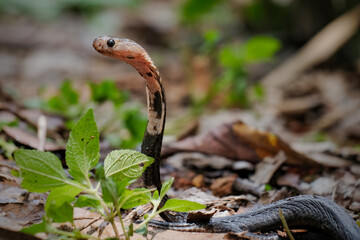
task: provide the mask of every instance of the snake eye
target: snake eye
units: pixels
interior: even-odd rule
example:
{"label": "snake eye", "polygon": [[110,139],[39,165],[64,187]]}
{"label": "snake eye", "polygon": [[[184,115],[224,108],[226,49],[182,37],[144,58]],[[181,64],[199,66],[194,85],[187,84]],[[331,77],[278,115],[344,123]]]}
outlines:
{"label": "snake eye", "polygon": [[107,44],[109,47],[113,47],[115,45],[115,41],[113,39],[109,39],[107,42]]}

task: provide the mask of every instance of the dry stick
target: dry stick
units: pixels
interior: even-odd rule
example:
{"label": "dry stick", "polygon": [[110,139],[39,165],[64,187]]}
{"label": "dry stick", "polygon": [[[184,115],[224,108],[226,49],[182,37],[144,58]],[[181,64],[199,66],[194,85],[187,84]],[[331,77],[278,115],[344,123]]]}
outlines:
{"label": "dry stick", "polygon": [[38,133],[37,131],[39,141],[38,150],[40,151],[44,151],[45,147],[46,140],[47,122],[47,120],[45,116],[44,115],[40,115],[38,119]]}
{"label": "dry stick", "polygon": [[292,234],[291,233],[285,218],[284,216],[281,208],[279,208],[279,216],[286,232],[287,234],[290,239],[291,240],[295,240]]}
{"label": "dry stick", "polygon": [[[272,105],[280,103],[282,99],[280,94],[278,93],[277,89],[281,86],[292,81],[303,72],[315,65],[321,63],[332,55],[356,33],[360,25],[360,4],[353,9],[347,12],[334,20],[317,34],[293,56],[281,65],[267,75],[261,81],[267,89],[269,98],[267,102]],[[274,97],[279,94],[278,98]]]}

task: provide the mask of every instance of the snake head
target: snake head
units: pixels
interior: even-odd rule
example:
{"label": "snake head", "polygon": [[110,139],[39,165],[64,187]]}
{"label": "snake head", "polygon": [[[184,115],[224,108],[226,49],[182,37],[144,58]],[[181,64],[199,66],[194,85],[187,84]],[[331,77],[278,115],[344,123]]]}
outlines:
{"label": "snake head", "polygon": [[149,58],[147,53],[140,45],[133,41],[128,39],[123,39],[114,37],[106,36],[101,36],[93,40],[93,46],[95,50],[104,55],[109,56],[128,63],[131,64],[135,62],[148,61]]}

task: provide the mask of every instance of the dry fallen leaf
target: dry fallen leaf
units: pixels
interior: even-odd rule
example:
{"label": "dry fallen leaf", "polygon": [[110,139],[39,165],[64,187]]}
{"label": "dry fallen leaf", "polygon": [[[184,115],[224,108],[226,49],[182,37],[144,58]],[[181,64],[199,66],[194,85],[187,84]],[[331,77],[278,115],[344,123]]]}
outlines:
{"label": "dry fallen leaf", "polygon": [[[39,145],[39,139],[35,136],[19,128],[13,127],[3,126],[3,131],[10,137],[21,144],[32,148],[37,149]],[[49,142],[46,142],[44,150],[47,151],[63,151],[65,150],[65,146]]]}

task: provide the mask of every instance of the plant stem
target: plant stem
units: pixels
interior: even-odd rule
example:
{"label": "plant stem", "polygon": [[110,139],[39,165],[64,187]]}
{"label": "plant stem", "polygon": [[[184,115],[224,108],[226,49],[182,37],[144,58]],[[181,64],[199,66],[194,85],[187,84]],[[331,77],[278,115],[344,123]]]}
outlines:
{"label": "plant stem", "polygon": [[114,217],[111,210],[109,208],[106,204],[102,197],[100,195],[98,191],[98,187],[101,186],[98,184],[96,188],[93,187],[88,177],[86,177],[86,179],[89,185],[90,189],[86,189],[88,190],[86,192],[95,196],[99,201],[104,210],[104,216],[105,220],[109,221],[111,224],[114,230],[115,234],[118,239],[120,239],[120,236],[117,228],[114,222]]}
{"label": "plant stem", "polygon": [[151,213],[147,218],[136,227],[135,227],[133,231],[135,232],[136,230],[141,228],[149,222],[149,221],[163,211],[157,211],[157,209],[160,203],[160,201],[156,201],[156,202],[151,201],[151,202],[153,205],[153,209]]}
{"label": "plant stem", "polygon": [[281,208],[279,208],[279,216],[286,232],[290,240],[295,240],[292,234],[291,233],[285,218],[284,216]]}
{"label": "plant stem", "polygon": [[109,219],[109,221],[111,224],[114,230],[116,238],[120,239],[120,236],[117,228],[114,221],[114,218],[110,218],[112,219]]}
{"label": "plant stem", "polygon": [[120,209],[118,204],[116,202],[115,205],[117,213],[118,216],[122,227],[123,233],[126,239],[127,240],[129,240],[130,239],[126,231],[122,218]]}
{"label": "plant stem", "polygon": [[80,233],[82,232],[76,232],[78,233],[71,232],[60,230],[54,227],[51,227],[49,232],[51,233],[65,236],[77,239],[79,239],[79,236],[82,239],[91,239],[100,240],[102,239],[94,236],[93,236],[85,234]]}

